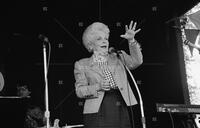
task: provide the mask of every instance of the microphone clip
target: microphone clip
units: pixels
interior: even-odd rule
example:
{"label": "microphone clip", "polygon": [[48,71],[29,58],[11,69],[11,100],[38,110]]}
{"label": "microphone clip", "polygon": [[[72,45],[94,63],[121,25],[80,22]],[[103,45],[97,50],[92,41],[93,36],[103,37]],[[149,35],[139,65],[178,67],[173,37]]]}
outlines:
{"label": "microphone clip", "polygon": [[110,46],[109,51],[110,54],[114,53],[118,56],[116,57],[120,57],[120,54],[122,54],[121,50],[117,50],[113,47],[111,47]]}
{"label": "microphone clip", "polygon": [[38,38],[42,41],[48,43],[49,43],[48,37],[45,36],[41,34],[39,34]]}

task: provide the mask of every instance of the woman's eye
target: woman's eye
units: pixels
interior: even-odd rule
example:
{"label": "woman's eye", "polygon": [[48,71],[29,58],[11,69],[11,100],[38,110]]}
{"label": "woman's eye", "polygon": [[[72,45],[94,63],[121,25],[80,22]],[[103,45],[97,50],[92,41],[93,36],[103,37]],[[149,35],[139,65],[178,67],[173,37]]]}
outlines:
{"label": "woman's eye", "polygon": [[101,40],[100,36],[98,39],[97,37],[97,40]]}

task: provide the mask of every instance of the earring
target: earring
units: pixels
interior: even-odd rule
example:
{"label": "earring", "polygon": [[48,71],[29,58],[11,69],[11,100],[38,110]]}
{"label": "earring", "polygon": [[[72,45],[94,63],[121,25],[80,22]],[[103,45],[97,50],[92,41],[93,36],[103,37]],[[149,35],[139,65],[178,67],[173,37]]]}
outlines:
{"label": "earring", "polygon": [[92,47],[89,47],[88,50],[91,51],[93,50]]}

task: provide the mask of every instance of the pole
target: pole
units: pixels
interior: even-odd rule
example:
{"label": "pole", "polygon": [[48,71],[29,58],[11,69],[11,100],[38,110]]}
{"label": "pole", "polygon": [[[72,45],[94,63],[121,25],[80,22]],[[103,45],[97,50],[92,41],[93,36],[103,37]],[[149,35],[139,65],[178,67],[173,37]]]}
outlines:
{"label": "pole", "polygon": [[142,127],[145,128],[146,128],[146,121],[144,113],[143,101],[141,95],[141,94],[138,87],[136,82],[132,74],[126,65],[124,65],[126,69],[130,75],[133,81],[137,91],[139,98],[140,103],[141,117]]}
{"label": "pole", "polygon": [[50,117],[49,106],[48,91],[48,84],[47,71],[47,67],[46,52],[46,46],[44,42],[43,44],[43,53],[44,67],[44,72],[45,86],[45,107],[46,111],[45,109],[46,124],[46,128],[50,128],[50,118],[49,120]]}

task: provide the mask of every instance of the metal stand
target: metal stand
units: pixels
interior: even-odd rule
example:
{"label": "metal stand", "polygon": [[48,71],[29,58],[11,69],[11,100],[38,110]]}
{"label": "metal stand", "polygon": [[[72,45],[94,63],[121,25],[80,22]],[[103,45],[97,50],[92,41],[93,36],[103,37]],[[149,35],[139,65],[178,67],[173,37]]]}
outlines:
{"label": "metal stand", "polygon": [[43,53],[44,67],[44,72],[45,86],[45,107],[46,109],[45,113],[46,121],[46,128],[50,128],[50,118],[49,120],[50,117],[49,106],[48,91],[48,84],[47,71],[47,67],[46,52],[46,47],[44,42],[43,44]]}
{"label": "metal stand", "polygon": [[130,75],[133,81],[138,94],[140,103],[141,116],[142,126],[144,128],[146,128],[146,122],[144,114],[143,101],[141,95],[141,94],[138,87],[136,82],[132,74],[126,65],[124,65],[126,69]]}

